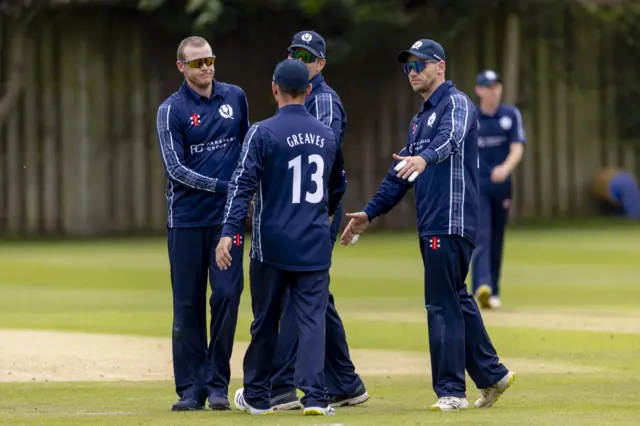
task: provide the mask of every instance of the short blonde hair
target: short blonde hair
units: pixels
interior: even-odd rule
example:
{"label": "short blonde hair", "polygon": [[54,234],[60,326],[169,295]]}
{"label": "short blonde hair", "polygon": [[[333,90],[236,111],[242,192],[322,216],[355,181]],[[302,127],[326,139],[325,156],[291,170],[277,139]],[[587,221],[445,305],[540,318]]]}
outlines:
{"label": "short blonde hair", "polygon": [[197,36],[191,36],[182,40],[178,47],[177,52],[177,59],[180,61],[186,59],[184,55],[184,51],[186,47],[190,45],[196,47],[201,47],[209,44],[207,40],[201,37]]}

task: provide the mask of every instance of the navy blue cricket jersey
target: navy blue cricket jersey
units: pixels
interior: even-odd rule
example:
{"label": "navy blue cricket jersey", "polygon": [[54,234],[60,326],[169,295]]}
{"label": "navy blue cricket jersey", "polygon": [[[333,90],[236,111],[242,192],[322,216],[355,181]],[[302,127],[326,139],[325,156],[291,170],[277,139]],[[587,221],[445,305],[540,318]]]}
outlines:
{"label": "navy blue cricket jersey", "polygon": [[309,82],[313,85],[311,92],[305,101],[305,105],[310,114],[314,116],[326,125],[331,127],[334,132],[338,146],[341,148],[344,134],[347,123],[347,116],[341,101],[337,93],[329,86],[325,82],[322,74],[318,74]]}
{"label": "navy blue cricket jersey", "polygon": [[218,225],[222,223],[228,183],[238,162],[242,142],[249,128],[248,105],[245,94],[239,86],[214,81],[212,96],[208,98],[202,97],[194,91],[184,82],[179,90],[166,99],[157,110],[157,130],[161,153],[168,180],[166,190],[168,213],[168,227],[193,227]]}
{"label": "navy blue cricket jersey", "polygon": [[398,155],[403,156],[421,155],[428,165],[413,183],[398,178],[394,168],[399,161],[394,161],[376,194],[364,209],[371,220],[390,211],[402,198],[410,188],[414,186],[417,215],[417,226],[420,237],[439,235],[460,235],[475,245],[478,222],[479,197],[478,176],[477,115],[475,106],[465,94],[457,90],[450,81],[445,81],[422,105],[419,111],[411,120],[406,145]]}
{"label": "navy blue cricket jersey", "polygon": [[341,150],[338,149],[332,129],[319,121],[307,111],[304,105],[288,105],[278,110],[275,116],[255,124],[249,129],[244,143],[240,161],[229,185],[225,218],[222,237],[234,237],[242,227],[253,195],[257,194],[254,205],[251,258],[284,270],[309,271],[328,269],[331,263],[332,242],[329,237],[329,216],[333,214],[346,189]]}
{"label": "navy blue cricket jersey", "polygon": [[[479,106],[477,107],[479,124],[478,131],[478,137],[480,177],[482,183],[490,181],[491,171],[497,166],[503,163],[509,154],[511,143],[525,143],[525,133],[521,114],[517,107],[510,105],[501,104],[495,114],[491,115],[483,113]],[[507,178],[510,180],[511,176]]]}

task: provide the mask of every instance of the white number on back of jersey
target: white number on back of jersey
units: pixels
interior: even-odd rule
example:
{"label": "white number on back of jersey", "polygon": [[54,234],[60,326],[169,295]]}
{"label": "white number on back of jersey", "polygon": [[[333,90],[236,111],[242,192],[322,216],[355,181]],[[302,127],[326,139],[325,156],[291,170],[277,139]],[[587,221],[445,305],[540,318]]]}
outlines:
{"label": "white number on back of jersey", "polygon": [[[312,203],[319,203],[323,198],[323,186],[324,160],[319,154],[313,154],[308,157],[308,164],[315,164],[317,168],[315,172],[311,176],[311,181],[315,183],[316,187],[315,192],[306,192],[305,197],[305,201]],[[292,202],[292,203],[297,204],[301,202],[302,182],[302,156],[298,156],[288,162],[289,169],[293,168]]]}

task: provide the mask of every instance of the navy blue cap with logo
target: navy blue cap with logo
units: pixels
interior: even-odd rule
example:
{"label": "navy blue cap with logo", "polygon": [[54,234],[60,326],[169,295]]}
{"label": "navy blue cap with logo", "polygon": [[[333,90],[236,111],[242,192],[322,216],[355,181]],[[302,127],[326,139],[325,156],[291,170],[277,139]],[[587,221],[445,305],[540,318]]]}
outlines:
{"label": "navy blue cap with logo", "polygon": [[306,90],[309,84],[309,71],[306,65],[297,60],[291,59],[286,59],[277,63],[273,77],[273,81],[284,90],[291,91],[301,92]]}
{"label": "navy blue cap with logo", "polygon": [[319,58],[325,58],[326,52],[326,43],[323,37],[315,31],[302,31],[295,34],[291,43],[289,50],[296,47],[305,49],[312,53],[315,56]]}
{"label": "navy blue cap with logo", "polygon": [[489,87],[498,82],[502,82],[501,78],[495,71],[491,70],[486,70],[479,73],[476,78],[476,85],[483,87]]}
{"label": "navy blue cap with logo", "polygon": [[[404,70],[407,75],[413,69],[418,73],[424,70],[427,63],[433,62],[446,61],[446,57],[443,47],[438,43],[429,39],[420,39],[414,43],[409,49],[403,51],[398,54],[398,61],[404,64]],[[409,55],[413,55],[420,59],[419,61],[408,61]]]}

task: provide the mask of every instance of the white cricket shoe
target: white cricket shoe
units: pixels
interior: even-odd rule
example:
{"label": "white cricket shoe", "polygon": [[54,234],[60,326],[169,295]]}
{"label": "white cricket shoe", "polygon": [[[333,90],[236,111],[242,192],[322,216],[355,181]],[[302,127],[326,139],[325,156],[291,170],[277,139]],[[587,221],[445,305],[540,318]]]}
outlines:
{"label": "white cricket shoe", "polygon": [[497,296],[491,296],[489,299],[488,303],[490,308],[493,309],[497,309],[501,307],[502,306],[500,298]]}
{"label": "white cricket shoe", "polygon": [[335,410],[330,405],[324,408],[320,407],[308,407],[304,408],[303,415],[306,416],[331,416],[335,415]]}
{"label": "white cricket shoe", "polygon": [[469,404],[466,398],[461,398],[450,396],[446,396],[438,399],[438,401],[430,407],[430,411],[456,411],[466,409],[468,408]]}
{"label": "white cricket shoe", "polygon": [[474,295],[477,299],[478,303],[482,309],[487,309],[491,308],[489,301],[492,296],[492,287],[486,284],[484,284],[479,286]]}
{"label": "white cricket shoe", "polygon": [[253,415],[260,415],[273,414],[273,408],[265,409],[257,409],[250,406],[246,401],[243,394],[243,388],[241,388],[236,391],[234,399],[235,404],[237,409],[242,411],[246,411]]}
{"label": "white cricket shoe", "polygon": [[481,395],[479,399],[475,401],[475,408],[488,408],[492,406],[507,389],[511,386],[515,379],[515,372],[509,371],[502,379],[490,387],[485,389],[481,389]]}

